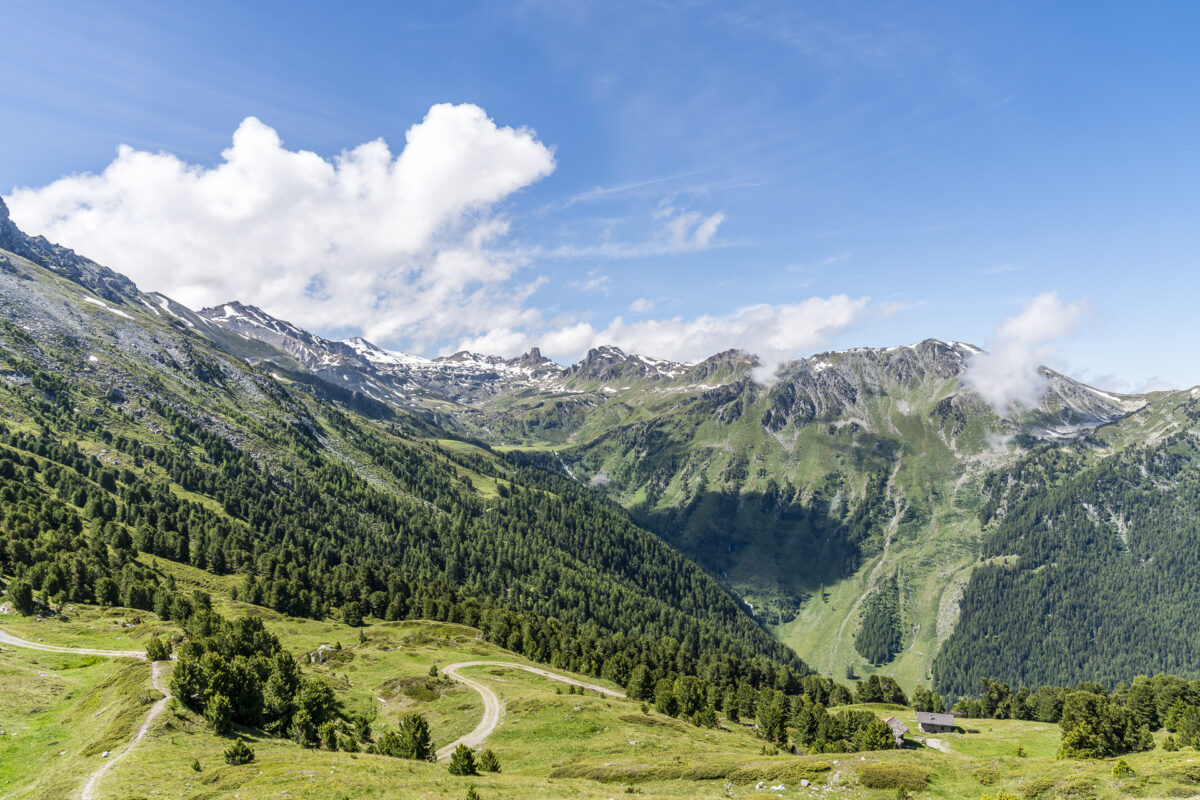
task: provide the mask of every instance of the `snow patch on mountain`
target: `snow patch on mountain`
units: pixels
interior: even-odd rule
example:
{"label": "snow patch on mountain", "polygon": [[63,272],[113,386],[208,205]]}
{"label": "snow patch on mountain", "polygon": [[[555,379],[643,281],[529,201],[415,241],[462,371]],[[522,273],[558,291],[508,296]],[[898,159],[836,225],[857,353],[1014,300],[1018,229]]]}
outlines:
{"label": "snow patch on mountain", "polygon": [[114,314],[130,320],[134,319],[133,317],[123,311],[114,308],[96,298],[88,297],[84,297],[82,301],[99,307]]}

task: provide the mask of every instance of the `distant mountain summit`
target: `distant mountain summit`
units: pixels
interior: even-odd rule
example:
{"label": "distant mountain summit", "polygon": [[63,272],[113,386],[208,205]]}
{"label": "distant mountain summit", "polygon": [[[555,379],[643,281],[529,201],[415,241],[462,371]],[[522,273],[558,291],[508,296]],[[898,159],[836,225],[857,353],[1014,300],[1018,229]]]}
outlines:
{"label": "distant mountain summit", "polygon": [[235,334],[243,340],[266,344],[278,351],[275,359],[255,347],[252,360],[278,360],[282,367],[299,365],[340,386],[361,391],[377,400],[418,408],[422,402],[434,400],[473,405],[490,398],[522,391],[568,391],[579,385],[678,378],[688,372],[688,365],[629,353],[608,345],[591,350],[579,363],[565,368],[542,355],[537,347],[522,355],[512,358],[461,351],[432,359],[412,354],[384,349],[360,336],[341,341],[326,339],[270,315],[255,306],[232,301],[197,312],[209,324]]}
{"label": "distant mountain summit", "polygon": [[[719,406],[721,396],[736,400],[742,409],[767,399],[760,423],[770,432],[820,419],[855,418],[862,398],[888,394],[893,388],[913,389],[929,381],[956,381],[964,375],[971,358],[983,351],[970,344],[929,339],[913,345],[825,352],[783,364],[771,386],[758,386],[748,375],[760,363],[754,355],[737,350],[724,351],[694,365],[637,354],[609,345],[593,348],[578,362],[565,368],[543,356],[537,347],[514,359],[462,351],[434,359],[385,349],[359,336],[341,342],[323,338],[247,304],[233,301],[201,310],[198,315],[210,325],[235,334],[237,339],[269,346],[267,352],[256,346],[246,357],[253,361],[273,361],[290,369],[298,365],[339,386],[359,391],[377,400],[416,410],[437,402],[439,414],[453,413],[454,407],[486,410],[499,398],[514,396],[554,398],[557,405],[593,404],[618,394],[628,399],[656,384],[678,396],[732,386],[702,402],[726,420],[733,409]],[[1000,422],[1000,428],[1041,437],[1071,437],[1116,419],[1137,407],[1138,400],[1106,394],[1043,367],[1047,390],[1038,408],[1019,421]],[[982,400],[964,388],[943,399],[938,413],[949,414],[970,406],[970,413],[991,414]],[[472,428],[481,419],[473,412],[462,417]],[[500,426],[485,422],[493,437]],[[226,346],[240,347],[238,342],[225,338]],[[506,404],[506,413],[520,409]],[[472,429],[473,436],[488,433]]]}

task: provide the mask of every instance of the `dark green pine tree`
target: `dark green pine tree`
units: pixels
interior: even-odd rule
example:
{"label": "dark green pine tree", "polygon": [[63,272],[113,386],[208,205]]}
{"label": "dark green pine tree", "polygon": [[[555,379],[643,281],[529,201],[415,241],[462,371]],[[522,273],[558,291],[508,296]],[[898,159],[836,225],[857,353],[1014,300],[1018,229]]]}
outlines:
{"label": "dark green pine tree", "polygon": [[453,775],[466,776],[478,774],[477,766],[474,755],[471,749],[464,744],[460,744],[453,753],[449,765],[449,772]]}

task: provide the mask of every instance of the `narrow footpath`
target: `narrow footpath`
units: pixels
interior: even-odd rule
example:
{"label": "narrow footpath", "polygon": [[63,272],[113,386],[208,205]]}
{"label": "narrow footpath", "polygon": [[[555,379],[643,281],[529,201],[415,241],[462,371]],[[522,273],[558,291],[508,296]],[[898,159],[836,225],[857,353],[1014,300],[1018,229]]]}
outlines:
{"label": "narrow footpath", "polygon": [[[137,732],[127,745],[119,753],[104,761],[87,779],[79,795],[79,800],[94,800],[100,780],[115,764],[127,756],[141,739],[145,737],[154,721],[162,713],[171,697],[165,678],[164,669],[166,662],[152,662],[151,667],[151,682],[155,689],[162,693],[163,697],[151,707]],[[64,647],[28,641],[0,630],[0,643],[16,647],[46,652],[146,660],[146,655],[139,651]]]}

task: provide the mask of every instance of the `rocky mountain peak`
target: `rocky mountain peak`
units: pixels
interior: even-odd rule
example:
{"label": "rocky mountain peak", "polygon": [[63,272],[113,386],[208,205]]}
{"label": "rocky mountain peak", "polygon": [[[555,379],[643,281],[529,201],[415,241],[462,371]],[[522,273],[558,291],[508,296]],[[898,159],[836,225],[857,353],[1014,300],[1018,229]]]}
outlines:
{"label": "rocky mountain peak", "polygon": [[685,373],[688,365],[635,354],[627,354],[621,348],[611,345],[603,345],[590,350],[582,360],[567,370],[566,377],[585,380],[608,381],[636,378],[653,378],[676,377]]}
{"label": "rocky mountain peak", "polygon": [[550,359],[542,355],[539,347],[532,347],[528,352],[517,357],[508,360],[506,364],[512,367],[535,373],[562,373],[564,369]]}
{"label": "rocky mountain peak", "polygon": [[12,220],[7,205],[0,198],[0,249],[6,250],[26,259],[84,287],[106,300],[119,305],[138,295],[137,286],[126,277],[76,253],[72,250],[50,242],[41,236],[31,237],[20,230]]}
{"label": "rocky mountain peak", "polygon": [[358,368],[369,368],[369,362],[348,344],[323,338],[310,333],[289,322],[277,318],[257,307],[235,300],[199,310],[199,316],[210,322],[235,332],[247,338],[266,342],[291,356],[308,367],[352,366]]}

